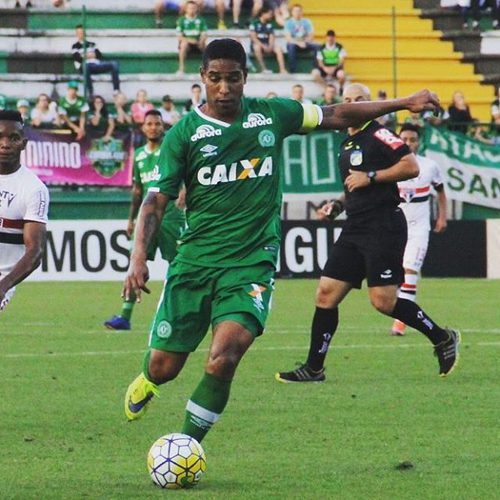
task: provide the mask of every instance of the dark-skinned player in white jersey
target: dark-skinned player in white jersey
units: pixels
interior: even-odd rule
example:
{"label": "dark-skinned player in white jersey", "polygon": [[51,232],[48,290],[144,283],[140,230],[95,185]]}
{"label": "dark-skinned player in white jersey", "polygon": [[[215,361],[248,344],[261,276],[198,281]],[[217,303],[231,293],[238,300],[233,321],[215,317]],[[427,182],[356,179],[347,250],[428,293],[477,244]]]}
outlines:
{"label": "dark-skinned player in white jersey", "polygon": [[[400,200],[397,182],[416,177],[420,171],[416,158],[401,138],[373,119],[348,129],[348,138],[340,145],[339,166],[344,185],[344,200],[326,203],[321,209],[324,215],[336,216],[345,205],[347,220],[340,236],[334,245],[322,272],[316,294],[316,308],[312,323],[308,357],[305,363],[294,370],[275,374],[279,382],[321,382],[325,380],[324,363],[330,343],[339,323],[339,304],[353,288],[360,288],[363,279],[367,279],[369,299],[376,310],[399,320],[421,332],[432,342],[438,360],[440,377],[446,376],[455,368],[458,358],[459,331],[439,327],[415,302],[398,297],[398,287],[404,280],[403,256],[407,238],[407,224],[403,211],[398,207]],[[343,99],[346,103],[371,101],[369,89],[361,84],[351,84],[344,90]]]}
{"label": "dark-skinned player in white jersey", "polygon": [[125,297],[135,294],[139,301],[142,292],[148,293],[147,246],[158,229],[167,201],[176,198],[181,184],[186,186],[186,207],[187,229],[182,236],[177,255],[168,271],[165,287],[151,330],[149,348],[142,372],[129,386],[125,399],[125,414],[130,421],[141,417],[161,385],[176,378],[189,356],[197,347],[211,326],[212,339],[202,378],[188,401],[182,432],[200,441],[220,417],[228,401],[231,383],[240,360],[256,338],[263,332],[273,285],[280,240],[281,175],[279,164],[283,141],[288,135],[317,129],[344,129],[350,126],[358,126],[380,115],[403,109],[418,111],[436,109],[440,102],[432,92],[422,91],[402,99],[337,105],[322,107],[281,98],[258,99],[243,97],[247,77],[246,55],[242,45],[230,38],[211,41],[204,53],[200,72],[208,101],[191,112],[169,130],[164,139],[159,160],[160,177],[155,190],[150,190],[143,201],[136,226],[136,237],[123,293]]}

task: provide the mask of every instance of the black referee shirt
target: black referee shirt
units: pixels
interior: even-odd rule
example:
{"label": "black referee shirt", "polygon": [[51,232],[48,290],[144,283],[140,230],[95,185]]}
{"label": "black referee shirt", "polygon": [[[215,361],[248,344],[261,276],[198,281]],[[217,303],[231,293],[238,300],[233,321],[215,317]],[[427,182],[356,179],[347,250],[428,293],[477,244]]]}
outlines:
{"label": "black referee shirt", "polygon": [[[339,166],[343,183],[349,174],[349,169],[366,172],[387,169],[400,161],[400,159],[411,153],[408,147],[397,135],[374,120],[367,123],[355,134],[346,138],[341,145],[339,159]],[[349,217],[383,208],[398,207],[400,199],[397,183],[375,183],[349,193],[344,186],[345,196],[345,205],[346,213]]]}

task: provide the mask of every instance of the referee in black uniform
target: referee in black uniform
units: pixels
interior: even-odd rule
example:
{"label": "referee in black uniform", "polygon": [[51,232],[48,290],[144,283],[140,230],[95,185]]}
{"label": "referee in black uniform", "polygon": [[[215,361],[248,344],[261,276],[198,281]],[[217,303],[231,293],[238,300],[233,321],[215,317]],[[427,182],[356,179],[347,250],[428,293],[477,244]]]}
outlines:
{"label": "referee in black uniform", "polygon": [[[342,143],[339,160],[340,171],[344,184],[344,200],[331,202],[322,207],[321,214],[333,219],[345,208],[348,220],[334,246],[322,273],[316,295],[316,308],[312,324],[309,354],[306,362],[294,371],[276,373],[277,380],[284,382],[319,382],[325,380],[324,363],[330,342],[337,328],[339,320],[338,306],[352,288],[361,288],[362,279],[367,279],[369,297],[372,304],[379,312],[391,316],[420,331],[433,343],[439,362],[439,376],[447,376],[457,364],[460,333],[454,330],[440,328],[416,303],[397,297],[399,285],[404,281],[403,256],[407,238],[406,218],[398,206],[400,202],[397,182],[416,177],[419,172],[417,161],[404,142],[393,132],[373,120],[356,129],[348,128],[348,138]],[[371,100],[367,86],[359,84],[351,84],[344,90],[343,100],[348,103]]]}

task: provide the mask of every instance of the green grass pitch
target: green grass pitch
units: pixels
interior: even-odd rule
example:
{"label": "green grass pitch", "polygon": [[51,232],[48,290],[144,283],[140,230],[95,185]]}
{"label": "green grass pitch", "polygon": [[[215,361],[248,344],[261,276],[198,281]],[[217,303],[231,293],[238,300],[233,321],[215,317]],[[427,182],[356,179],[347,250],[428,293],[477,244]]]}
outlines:
{"label": "green grass pitch", "polygon": [[[316,280],[279,280],[272,313],[265,335],[257,340],[239,367],[226,413],[203,442],[209,469],[193,491],[167,492],[154,487],[146,471],[146,454],[153,441],[163,434],[179,431],[183,420],[185,404],[202,373],[209,337],[191,357],[179,378],[166,386],[143,420],[127,423],[122,410],[124,390],[140,370],[149,324],[162,285],[153,282],[153,294],[136,307],[132,332],[108,332],[100,325],[120,308],[120,283],[22,283],[7,310],[0,314],[0,499],[144,499],[186,495],[198,499],[498,499],[500,451],[498,432],[500,409],[498,360],[500,341],[500,281],[453,279],[422,279],[418,301],[437,322],[462,329],[461,363],[449,378],[439,379],[437,362],[425,338],[413,330],[401,339],[388,335],[391,320],[375,312],[369,304],[366,289],[352,293],[341,307],[340,325],[327,359],[327,381],[323,384],[287,385],[275,382],[274,371],[291,369],[296,361],[305,360]],[[407,460],[414,466],[400,471],[397,465]]]}

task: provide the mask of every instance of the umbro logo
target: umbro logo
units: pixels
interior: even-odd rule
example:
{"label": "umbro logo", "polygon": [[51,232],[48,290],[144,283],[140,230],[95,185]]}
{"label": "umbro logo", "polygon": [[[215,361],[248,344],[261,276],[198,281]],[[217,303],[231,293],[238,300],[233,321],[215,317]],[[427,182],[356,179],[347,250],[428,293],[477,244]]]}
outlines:
{"label": "umbro logo", "polygon": [[380,274],[380,277],[383,279],[388,279],[392,277],[392,270],[390,269],[388,269],[384,271]]}
{"label": "umbro logo", "polygon": [[200,152],[204,153],[202,155],[203,157],[207,157],[216,155],[219,153],[216,151],[218,148],[218,146],[210,145],[212,144],[208,144],[203,147],[200,150]]}

